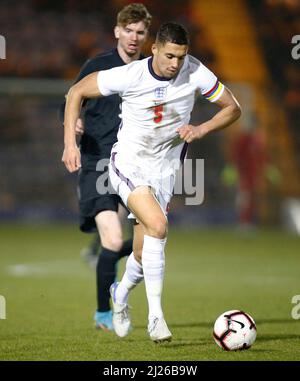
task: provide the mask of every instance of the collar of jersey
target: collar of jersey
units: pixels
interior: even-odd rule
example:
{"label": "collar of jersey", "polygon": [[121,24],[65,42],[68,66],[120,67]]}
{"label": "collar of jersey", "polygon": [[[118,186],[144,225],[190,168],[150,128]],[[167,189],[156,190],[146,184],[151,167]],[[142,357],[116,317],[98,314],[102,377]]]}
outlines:
{"label": "collar of jersey", "polygon": [[167,79],[169,78],[159,76],[154,72],[152,64],[153,60],[153,55],[148,61],[148,66],[150,74],[156,79],[160,81],[170,81],[170,79]]}
{"label": "collar of jersey", "polygon": [[[126,65],[126,62],[124,62],[119,53],[117,48],[114,48],[112,51],[118,58],[123,65]],[[145,58],[146,57],[142,54],[141,53],[138,59],[139,60],[141,60]]]}

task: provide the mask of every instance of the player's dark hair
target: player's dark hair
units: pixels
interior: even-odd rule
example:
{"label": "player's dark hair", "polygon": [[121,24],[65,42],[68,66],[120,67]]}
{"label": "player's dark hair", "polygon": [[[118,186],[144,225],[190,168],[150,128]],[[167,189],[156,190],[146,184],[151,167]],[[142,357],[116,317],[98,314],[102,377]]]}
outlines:
{"label": "player's dark hair", "polygon": [[141,21],[143,21],[145,25],[146,29],[149,29],[152,20],[152,16],[144,5],[140,3],[131,3],[123,8],[118,14],[117,17],[117,24],[122,26],[124,27],[129,24],[133,23],[137,23]]}
{"label": "player's dark hair", "polygon": [[189,35],[186,29],[180,24],[173,22],[167,22],[163,24],[162,24],[159,29],[156,36],[156,43],[163,45],[164,45],[168,42],[180,45],[189,45]]}

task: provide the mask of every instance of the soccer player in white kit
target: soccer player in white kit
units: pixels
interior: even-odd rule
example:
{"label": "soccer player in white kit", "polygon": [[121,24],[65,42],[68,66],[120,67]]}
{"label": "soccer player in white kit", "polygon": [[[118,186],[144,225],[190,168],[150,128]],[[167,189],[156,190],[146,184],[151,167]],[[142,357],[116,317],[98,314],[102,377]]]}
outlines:
{"label": "soccer player in white kit", "polygon": [[[208,133],[227,127],[240,117],[241,111],[238,103],[230,91],[218,80],[216,76],[197,59],[188,54],[189,39],[187,31],[180,24],[168,22],[162,25],[157,33],[156,40],[152,47],[153,56],[124,66],[91,74],[73,86],[68,92],[65,115],[65,148],[62,159],[70,173],[80,168],[80,153],[76,145],[74,126],[80,112],[81,103],[83,99],[118,93],[122,99],[122,123],[118,135],[118,141],[112,148],[109,172],[111,182],[115,191],[119,194],[138,223],[134,226],[134,235],[133,252],[128,258],[124,275],[120,283],[114,283],[111,287],[113,306],[113,322],[116,334],[122,338],[130,332],[131,325],[127,302],[130,291],[144,278],[149,309],[148,318],[148,331],[151,339],[156,342],[170,341],[172,336],[165,321],[161,304],[165,263],[164,251],[167,234],[167,208],[170,201],[175,180],[175,172],[185,157],[188,143],[201,138]],[[199,93],[207,99],[219,105],[221,109],[213,118],[197,126],[190,125],[189,121],[195,98]]]}

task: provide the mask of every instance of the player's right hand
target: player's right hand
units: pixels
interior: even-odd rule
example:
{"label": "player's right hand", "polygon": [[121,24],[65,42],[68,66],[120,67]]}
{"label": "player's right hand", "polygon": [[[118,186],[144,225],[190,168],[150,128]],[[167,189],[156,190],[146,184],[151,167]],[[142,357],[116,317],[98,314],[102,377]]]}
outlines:
{"label": "player's right hand", "polygon": [[81,118],[78,118],[75,126],[75,131],[76,135],[83,135],[84,131],[84,127],[83,122]]}
{"label": "player's right hand", "polygon": [[72,146],[74,147],[65,147],[63,154],[62,159],[68,171],[72,173],[76,171],[81,168],[81,155],[79,150],[77,146]]}

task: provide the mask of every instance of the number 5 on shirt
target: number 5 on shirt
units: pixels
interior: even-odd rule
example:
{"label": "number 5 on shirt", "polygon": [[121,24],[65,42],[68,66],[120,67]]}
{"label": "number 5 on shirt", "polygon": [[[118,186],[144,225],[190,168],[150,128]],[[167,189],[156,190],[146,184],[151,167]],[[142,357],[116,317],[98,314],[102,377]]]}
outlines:
{"label": "number 5 on shirt", "polygon": [[163,105],[157,105],[153,107],[154,115],[155,113],[154,119],[153,119],[155,123],[160,123],[162,121],[163,115],[162,116],[163,109]]}

